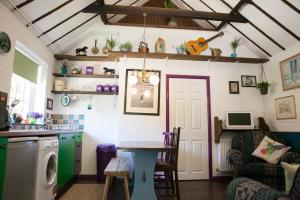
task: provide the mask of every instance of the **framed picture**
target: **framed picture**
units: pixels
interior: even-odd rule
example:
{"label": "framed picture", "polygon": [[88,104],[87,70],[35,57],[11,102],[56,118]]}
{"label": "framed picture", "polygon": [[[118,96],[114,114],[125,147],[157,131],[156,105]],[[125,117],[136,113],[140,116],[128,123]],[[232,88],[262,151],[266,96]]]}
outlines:
{"label": "framed picture", "polygon": [[53,99],[47,98],[46,107],[46,109],[51,110],[53,110]]}
{"label": "framed picture", "polygon": [[256,76],[244,75],[242,75],[241,78],[242,87],[256,87]]}
{"label": "framed picture", "polygon": [[286,119],[296,119],[296,113],[295,96],[293,95],[290,96],[288,96],[280,98],[275,99],[276,118],[277,120]]}
{"label": "framed picture", "polygon": [[[142,70],[132,69],[126,69],[125,89],[124,112],[124,114],[145,115],[159,115],[160,107],[160,82],[156,85],[154,85],[150,84],[148,79],[143,82],[139,81],[139,79],[137,84],[133,85],[128,84],[128,80],[129,76],[133,73],[139,75],[137,76],[141,76],[141,74]],[[159,77],[160,80],[160,71],[152,70],[151,69],[151,73],[156,73]],[[146,71],[149,72],[149,70]]]}
{"label": "framed picture", "polygon": [[229,93],[232,94],[239,94],[239,82],[237,81],[229,81]]}
{"label": "framed picture", "polygon": [[300,53],[297,54],[287,59],[280,62],[280,67],[281,75],[283,90],[287,90],[291,89],[298,88],[300,87]]}

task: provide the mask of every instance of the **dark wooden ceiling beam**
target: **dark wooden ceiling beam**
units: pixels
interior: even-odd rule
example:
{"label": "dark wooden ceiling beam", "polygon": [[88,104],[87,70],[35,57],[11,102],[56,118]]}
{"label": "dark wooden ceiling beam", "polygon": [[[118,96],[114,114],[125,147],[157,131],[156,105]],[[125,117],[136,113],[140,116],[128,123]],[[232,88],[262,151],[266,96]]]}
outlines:
{"label": "dark wooden ceiling beam", "polygon": [[[233,15],[231,14],[236,14],[236,13],[245,3],[245,1],[241,0],[236,4],[236,6],[231,10],[230,14]],[[224,20],[217,28],[217,30],[220,30],[226,23]]]}
{"label": "dark wooden ceiling beam", "polygon": [[[108,22],[107,14],[105,13],[101,13],[100,15],[102,22],[106,25]],[[97,0],[98,4],[98,5],[103,6],[105,6],[105,4],[104,0]]]}
{"label": "dark wooden ceiling beam", "polygon": [[283,4],[284,3],[292,9],[299,14],[300,14],[300,10],[295,6],[287,0],[282,0]]}
{"label": "dark wooden ceiling beam", "polygon": [[299,41],[300,41],[300,37],[298,36],[293,32],[286,27],[272,16],[264,10],[259,6],[252,1],[250,0],[251,1],[251,5],[252,5],[256,8],[266,16],[270,19],[276,24],[286,31],[287,32],[292,36]]}
{"label": "dark wooden ceiling beam", "polygon": [[[108,21],[115,17],[116,16],[118,15],[116,14],[113,15],[108,18]],[[137,0],[135,1],[128,6],[131,6],[135,4],[141,0]],[[114,4],[115,5],[121,1],[119,1]]]}
{"label": "dark wooden ceiling beam", "polygon": [[49,44],[46,46],[48,47],[53,44],[60,40],[61,39],[68,35],[74,31],[87,23],[99,15],[97,14],[96,14],[90,18],[74,28],[69,31],[60,37],[53,41]]}
{"label": "dark wooden ceiling beam", "polygon": [[[240,11],[237,11],[238,13],[247,19],[249,24],[262,34],[272,42],[276,45],[283,50],[284,50],[286,49],[271,37],[263,31],[248,19],[244,16],[242,15]],[[231,9],[232,9],[234,8],[230,6],[225,0],[221,0],[225,5]]]}
{"label": "dark wooden ceiling beam", "polygon": [[[246,38],[253,44],[263,52],[267,55],[271,57],[272,55],[264,49],[254,41],[245,34],[232,24],[230,23],[228,23],[228,24],[242,35]],[[213,12],[217,12],[205,2],[202,0],[198,0],[200,1],[208,8]],[[249,3],[248,1],[247,3]]]}
{"label": "dark wooden ceiling beam", "polygon": [[[34,1],[35,0],[28,0],[24,1],[24,2],[17,5],[16,8],[19,9]],[[17,9],[12,9],[15,10]]]}
{"label": "dark wooden ceiling beam", "polygon": [[156,16],[156,15],[168,17],[177,17],[208,20],[223,21],[227,21],[234,22],[245,23],[248,21],[238,15],[231,15],[224,13],[215,13],[209,12],[195,11],[176,9],[160,8],[150,7],[128,6],[106,5],[101,7],[100,5],[95,4],[91,6],[89,6],[83,10],[83,12],[90,13],[103,13],[118,14],[133,15],[137,15],[141,16],[145,13],[150,16],[152,15]]}
{"label": "dark wooden ceiling beam", "polygon": [[[183,0],[180,1],[183,3],[192,10],[195,11],[195,9]],[[204,20],[209,24],[215,29],[217,28],[215,25],[208,20]]]}
{"label": "dark wooden ceiling beam", "polygon": [[73,1],[74,0],[69,0],[67,1],[53,9],[39,17],[34,20],[30,22],[31,23],[26,25],[27,27],[31,24],[33,24],[48,16],[53,13],[62,8]]}

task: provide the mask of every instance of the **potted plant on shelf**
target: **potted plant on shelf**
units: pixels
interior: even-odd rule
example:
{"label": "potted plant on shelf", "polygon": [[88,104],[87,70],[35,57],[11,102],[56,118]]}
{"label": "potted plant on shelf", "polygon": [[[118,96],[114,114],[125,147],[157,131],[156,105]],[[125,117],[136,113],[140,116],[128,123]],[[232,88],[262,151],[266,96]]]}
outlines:
{"label": "potted plant on shelf", "polygon": [[261,71],[260,78],[260,82],[257,83],[257,89],[259,89],[261,94],[264,95],[268,94],[268,88],[270,84],[269,83],[266,78],[264,70],[263,65],[261,65]]}
{"label": "potted plant on shelf", "polygon": [[128,42],[122,43],[119,47],[120,51],[131,52],[132,50],[132,46],[131,42],[127,41]]}
{"label": "potted plant on shelf", "polygon": [[175,46],[177,54],[181,54],[181,55],[185,53],[186,53],[186,43],[185,42],[177,46]]}
{"label": "potted plant on shelf", "polygon": [[[169,9],[173,9],[176,8],[175,4],[171,1],[173,0],[165,0],[164,3],[164,7]],[[168,24],[170,26],[177,26],[177,22],[175,17],[170,17]]]}
{"label": "potted plant on shelf", "polygon": [[230,54],[231,58],[236,58],[237,56],[237,55],[236,51],[238,47],[240,44],[240,42],[241,38],[237,38],[237,37],[233,39],[230,43],[231,47],[233,51],[234,52]]}
{"label": "potted plant on shelf", "polygon": [[106,39],[106,44],[104,48],[102,50],[104,54],[106,54],[110,51],[111,51],[117,46],[118,42],[111,36],[111,37]]}

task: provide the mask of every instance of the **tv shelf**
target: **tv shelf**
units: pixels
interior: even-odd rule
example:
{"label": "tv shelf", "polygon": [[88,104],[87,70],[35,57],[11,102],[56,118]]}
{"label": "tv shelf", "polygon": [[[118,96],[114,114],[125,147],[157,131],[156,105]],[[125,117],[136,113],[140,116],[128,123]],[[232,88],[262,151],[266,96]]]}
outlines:
{"label": "tv shelf", "polygon": [[260,117],[258,119],[259,124],[259,128],[251,129],[223,129],[222,124],[222,120],[218,120],[220,119],[216,116],[214,118],[214,127],[215,143],[219,143],[220,142],[220,138],[224,132],[240,132],[258,130],[264,130],[269,131],[269,127],[265,122],[264,118]]}

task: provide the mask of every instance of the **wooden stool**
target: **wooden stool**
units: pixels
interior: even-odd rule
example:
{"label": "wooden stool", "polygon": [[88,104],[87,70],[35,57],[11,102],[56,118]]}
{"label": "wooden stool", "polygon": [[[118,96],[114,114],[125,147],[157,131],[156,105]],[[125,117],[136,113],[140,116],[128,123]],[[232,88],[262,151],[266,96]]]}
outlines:
{"label": "wooden stool", "polygon": [[116,176],[125,178],[124,179],[124,184],[125,190],[126,200],[130,200],[130,198],[128,186],[129,168],[128,159],[124,158],[112,158],[107,166],[104,171],[104,173],[106,176],[105,186],[104,187],[103,200],[107,200],[107,196],[110,184],[111,178]]}

